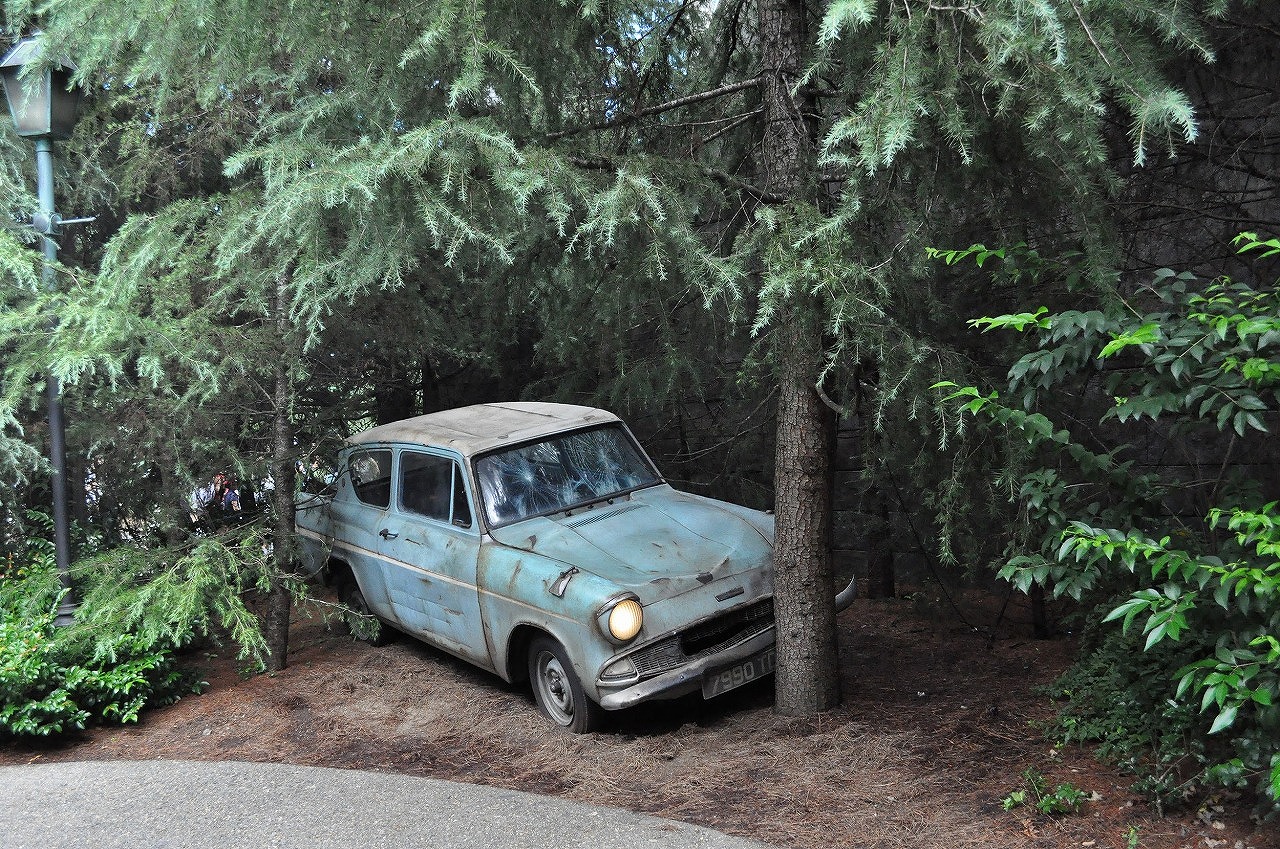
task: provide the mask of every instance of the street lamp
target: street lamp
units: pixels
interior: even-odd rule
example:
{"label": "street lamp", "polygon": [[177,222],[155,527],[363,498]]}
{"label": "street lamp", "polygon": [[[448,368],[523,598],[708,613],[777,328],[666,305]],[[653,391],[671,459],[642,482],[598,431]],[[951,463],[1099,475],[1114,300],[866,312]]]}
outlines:
{"label": "street lamp", "polygon": [[[42,34],[37,32],[18,41],[0,62],[0,78],[17,133],[35,140],[39,210],[33,217],[33,226],[42,236],[45,261],[42,271],[42,281],[47,291],[56,289],[55,268],[58,246],[54,237],[60,234],[60,220],[54,210],[53,141],[70,138],[82,93],[70,83],[75,67],[66,60],[43,60]],[[53,515],[55,530],[55,557],[60,581],[66,592],[58,612],[58,624],[69,624],[74,612],[70,575],[71,552],[67,503],[65,435],[60,382],[52,373],[45,378],[50,436],[49,455],[53,470],[52,483]],[[30,71],[22,73],[27,65],[33,66]]]}

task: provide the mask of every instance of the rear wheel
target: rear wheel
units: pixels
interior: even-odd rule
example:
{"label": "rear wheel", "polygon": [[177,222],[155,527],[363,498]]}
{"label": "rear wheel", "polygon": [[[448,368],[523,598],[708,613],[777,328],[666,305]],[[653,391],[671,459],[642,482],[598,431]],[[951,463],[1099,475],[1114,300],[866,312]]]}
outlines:
{"label": "rear wheel", "polygon": [[557,725],[575,733],[585,733],[595,730],[599,725],[604,711],[587,697],[563,647],[557,642],[547,637],[539,637],[531,643],[529,655],[529,675],[536,702],[541,713]]}
{"label": "rear wheel", "polygon": [[390,642],[394,635],[393,630],[373,614],[357,584],[352,580],[343,584],[340,590],[340,597],[343,603],[361,617],[361,621],[353,623],[352,632],[357,638],[374,646],[383,646]]}

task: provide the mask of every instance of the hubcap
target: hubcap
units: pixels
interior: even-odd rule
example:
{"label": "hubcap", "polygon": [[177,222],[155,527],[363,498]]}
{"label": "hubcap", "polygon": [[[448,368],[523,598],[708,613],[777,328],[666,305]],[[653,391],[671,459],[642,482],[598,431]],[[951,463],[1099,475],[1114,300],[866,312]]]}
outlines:
{"label": "hubcap", "polygon": [[539,654],[537,661],[538,686],[542,701],[550,717],[560,725],[567,726],[572,723],[574,713],[573,696],[566,672],[560,662],[551,652],[544,651]]}

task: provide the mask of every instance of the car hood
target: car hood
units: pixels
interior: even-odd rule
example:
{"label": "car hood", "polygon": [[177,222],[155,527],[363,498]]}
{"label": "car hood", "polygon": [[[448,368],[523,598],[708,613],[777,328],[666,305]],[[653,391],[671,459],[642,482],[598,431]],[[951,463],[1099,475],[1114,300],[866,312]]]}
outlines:
{"label": "car hood", "polygon": [[544,556],[599,576],[637,593],[645,604],[674,596],[736,574],[768,568],[772,549],[759,529],[739,514],[742,508],[675,491],[664,484],[633,493],[629,498],[564,515],[534,518],[491,531],[492,538],[504,545]]}

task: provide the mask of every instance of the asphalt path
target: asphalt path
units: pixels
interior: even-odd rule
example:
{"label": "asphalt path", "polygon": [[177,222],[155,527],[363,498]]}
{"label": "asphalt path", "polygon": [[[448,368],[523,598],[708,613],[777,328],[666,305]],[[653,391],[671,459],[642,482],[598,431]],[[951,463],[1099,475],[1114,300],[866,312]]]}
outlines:
{"label": "asphalt path", "polygon": [[510,790],[392,774],[287,765],[228,762],[149,761],[105,761],[0,767],[0,849],[151,849],[322,849],[356,847],[579,849],[615,846],[673,849],[766,849],[766,845],[675,821]]}

